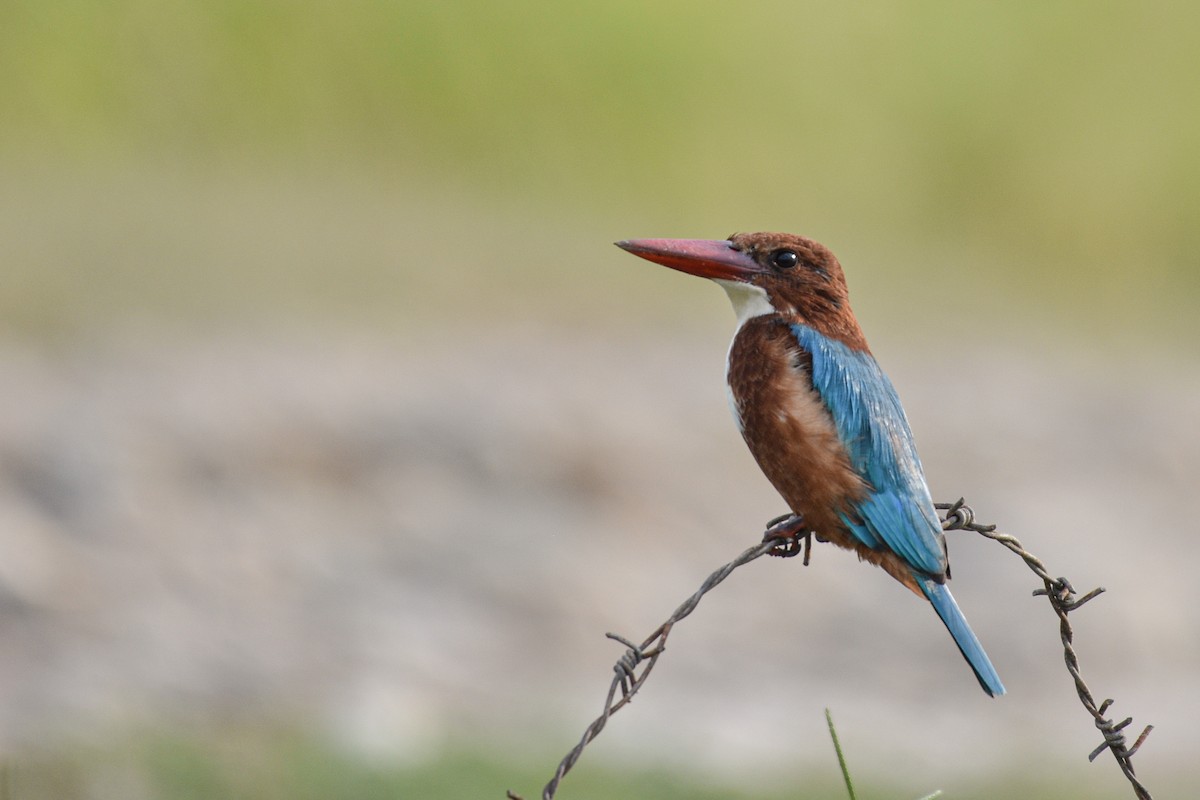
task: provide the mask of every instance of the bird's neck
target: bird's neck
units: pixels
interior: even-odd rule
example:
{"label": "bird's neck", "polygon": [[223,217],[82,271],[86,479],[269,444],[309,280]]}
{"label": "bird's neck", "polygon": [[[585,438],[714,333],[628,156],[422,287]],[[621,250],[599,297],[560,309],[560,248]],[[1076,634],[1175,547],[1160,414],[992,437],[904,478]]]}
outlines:
{"label": "bird's neck", "polygon": [[773,314],[777,313],[769,299],[765,290],[757,286],[741,282],[718,279],[714,281],[725,290],[733,306],[737,319],[737,326],[739,330],[743,327],[748,320],[758,316]]}
{"label": "bird's neck", "polygon": [[847,309],[841,313],[823,313],[823,309],[800,309],[790,306],[783,310],[776,308],[765,290],[757,285],[718,279],[714,281],[725,290],[733,306],[737,319],[736,337],[749,320],[766,316],[775,317],[790,325],[804,325],[829,338],[840,341],[853,349],[869,352],[864,335],[855,318]]}

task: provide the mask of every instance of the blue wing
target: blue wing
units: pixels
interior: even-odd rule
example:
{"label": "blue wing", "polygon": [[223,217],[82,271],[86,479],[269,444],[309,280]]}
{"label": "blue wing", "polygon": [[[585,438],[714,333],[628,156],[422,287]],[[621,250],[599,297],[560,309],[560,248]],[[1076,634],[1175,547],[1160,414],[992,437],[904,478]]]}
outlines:
{"label": "blue wing", "polygon": [[849,455],[852,466],[871,486],[869,495],[842,518],[853,535],[873,550],[885,545],[916,569],[933,576],[944,572],[946,567],[941,540],[941,526],[932,501],[903,408],[893,386],[869,353],[855,350],[804,325],[795,324],[790,327],[801,348],[812,356],[812,383],[832,415],[840,439]]}

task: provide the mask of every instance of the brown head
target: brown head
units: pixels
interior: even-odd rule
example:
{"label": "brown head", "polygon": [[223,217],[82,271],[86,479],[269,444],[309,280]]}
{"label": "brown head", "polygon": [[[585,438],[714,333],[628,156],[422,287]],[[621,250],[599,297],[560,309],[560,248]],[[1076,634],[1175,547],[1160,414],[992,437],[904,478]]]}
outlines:
{"label": "brown head", "polygon": [[861,349],[867,349],[862,334],[850,308],[844,273],[836,257],[824,246],[810,239],[791,233],[737,233],[724,241],[649,239],[617,242],[618,246],[645,259],[691,274],[712,279],[726,289],[741,320],[762,314],[773,313],[811,326],[824,333]]}

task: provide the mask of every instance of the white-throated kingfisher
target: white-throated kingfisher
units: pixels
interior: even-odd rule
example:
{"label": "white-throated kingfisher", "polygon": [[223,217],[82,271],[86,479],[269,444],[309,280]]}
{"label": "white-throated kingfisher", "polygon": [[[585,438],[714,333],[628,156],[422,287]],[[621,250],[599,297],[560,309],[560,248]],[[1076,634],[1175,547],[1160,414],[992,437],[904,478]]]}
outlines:
{"label": "white-throated kingfisher", "polygon": [[843,270],[831,251],[811,239],[785,233],[735,234],[725,241],[650,239],[622,241],[617,246],[648,260],[717,282],[727,292],[737,315],[737,329],[728,354],[726,375],[731,408],[740,432],[763,472],[794,512],[790,528],[853,551],[931,603],[987,693],[995,697],[1006,690],[945,583],[949,575],[945,541],[904,410],[891,383],[875,361],[850,306]]}

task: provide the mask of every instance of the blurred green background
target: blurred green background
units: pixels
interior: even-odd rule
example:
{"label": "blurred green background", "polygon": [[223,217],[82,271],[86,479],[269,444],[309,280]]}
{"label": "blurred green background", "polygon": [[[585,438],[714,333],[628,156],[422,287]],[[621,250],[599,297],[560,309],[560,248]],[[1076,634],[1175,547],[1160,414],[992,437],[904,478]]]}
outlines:
{"label": "blurred green background", "polygon": [[138,313],[169,320],[261,315],[265,307],[338,318],[365,312],[408,320],[467,300],[473,313],[540,313],[545,306],[610,313],[631,296],[658,306],[677,284],[664,280],[634,287],[612,274],[606,241],[640,235],[719,236],[746,229],[802,231],[834,246],[869,304],[947,291],[967,298],[970,318],[998,324],[1047,324],[1054,332],[1122,340],[1141,333],[1192,347],[1191,309],[1200,291],[1200,99],[1195,71],[1199,21],[1190,4],[992,3],[795,4],[430,2],[29,2],[9,1],[0,30],[3,258],[8,279],[0,314],[10,331],[73,329]]}
{"label": "blurred green background", "polygon": [[[646,236],[720,238],[739,230],[786,230],[819,238],[842,258],[865,326],[910,343],[942,340],[970,327],[990,342],[1064,348],[1066,359],[1138,358],[1148,347],[1194,362],[1200,279],[1200,8],[1188,3],[712,2],[273,1],[7,0],[0,4],[0,336],[8,352],[76,353],[108,339],[181,340],[339,330],[384,332],[392,343],[530,330],[542,337],[622,331],[725,331],[711,288],[634,263],[609,245],[615,239]],[[119,729],[108,750],[89,741],[49,739],[11,760],[11,797],[163,796],[499,796],[508,784],[532,797],[557,756],[557,739],[536,742],[526,763],[481,761],[464,741],[413,764],[360,763],[316,734],[208,730],[146,734],[139,725]],[[631,778],[618,770],[570,779],[564,797],[766,797],[753,787],[699,789],[678,771]],[[838,796],[831,757],[817,796]],[[269,781],[238,778],[247,762]],[[994,796],[982,773],[977,797]]]}

